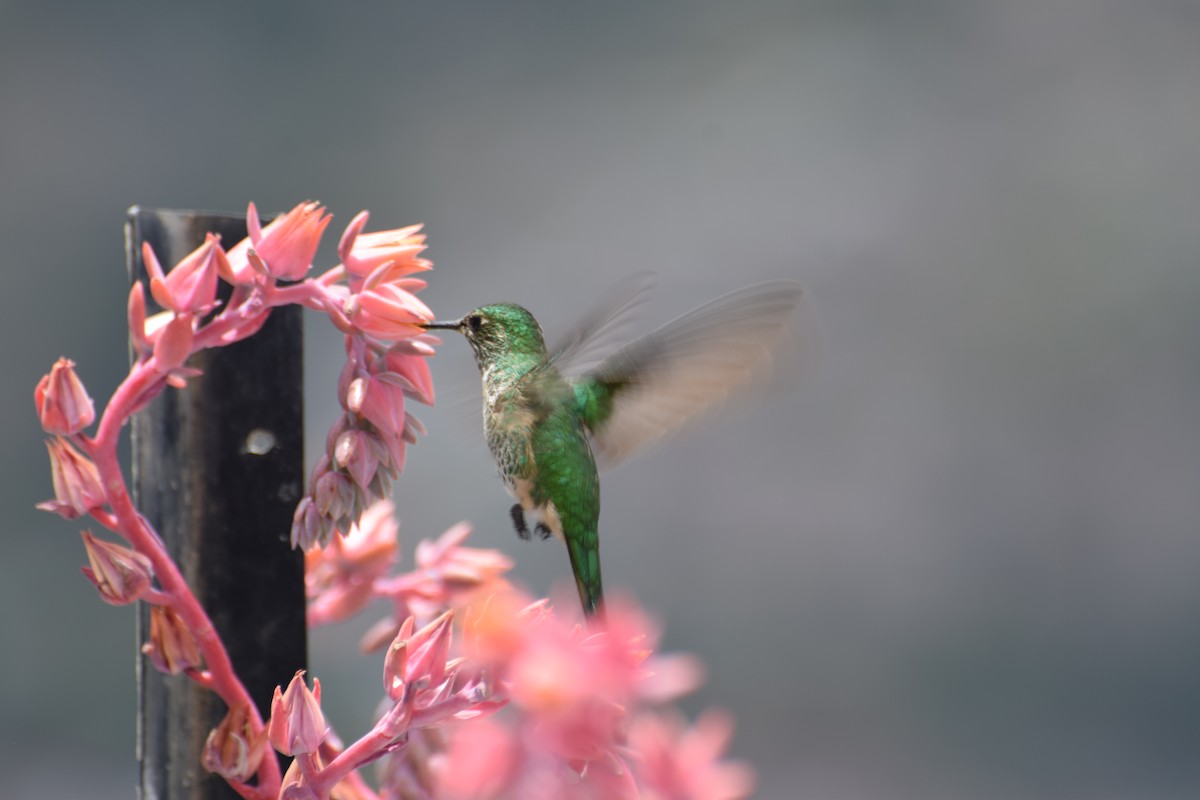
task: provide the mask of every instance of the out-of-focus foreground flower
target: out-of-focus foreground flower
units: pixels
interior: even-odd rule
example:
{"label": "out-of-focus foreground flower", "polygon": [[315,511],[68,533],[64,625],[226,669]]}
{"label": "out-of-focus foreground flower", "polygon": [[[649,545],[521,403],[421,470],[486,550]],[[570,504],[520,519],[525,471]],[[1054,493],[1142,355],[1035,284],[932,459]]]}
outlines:
{"label": "out-of-focus foreground flower", "polygon": [[611,598],[604,617],[585,624],[572,613],[563,615],[546,600],[534,600],[514,588],[504,577],[512,563],[499,552],[468,547],[469,526],[456,525],[437,539],[418,543],[412,570],[385,574],[399,560],[390,502],[369,509],[359,525],[308,556],[309,619],[314,624],[342,619],[376,599],[389,599],[395,611],[363,638],[364,650],[389,642],[384,669],[386,700],[377,731],[406,729],[405,744],[386,755],[380,771],[381,797],[512,798],[567,797],[623,798],[638,797],[728,800],[749,795],[753,782],[749,768],[721,758],[732,728],[728,718],[714,712],[687,729],[668,704],[699,686],[703,672],[694,657],[655,653],[659,633],[632,601]]}

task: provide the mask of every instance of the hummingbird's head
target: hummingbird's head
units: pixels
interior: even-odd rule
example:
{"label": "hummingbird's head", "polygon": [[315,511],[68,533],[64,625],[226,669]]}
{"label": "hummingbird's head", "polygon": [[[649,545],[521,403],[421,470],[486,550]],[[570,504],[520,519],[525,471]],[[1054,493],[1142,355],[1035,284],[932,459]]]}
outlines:
{"label": "hummingbird's head", "polygon": [[523,307],[508,302],[479,307],[456,321],[426,323],[424,328],[455,330],[464,335],[474,352],[477,363],[481,370],[503,358],[530,356],[540,359],[545,355],[545,345],[542,331],[535,317]]}

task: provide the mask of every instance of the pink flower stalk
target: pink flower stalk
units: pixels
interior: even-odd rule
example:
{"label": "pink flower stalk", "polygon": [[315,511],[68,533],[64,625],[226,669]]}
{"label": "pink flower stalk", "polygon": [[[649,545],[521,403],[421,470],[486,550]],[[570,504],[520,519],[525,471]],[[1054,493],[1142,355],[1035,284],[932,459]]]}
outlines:
{"label": "pink flower stalk", "polygon": [[52,368],[51,372],[40,380],[35,390],[34,397],[41,425],[47,433],[69,436],[80,432],[94,422],[95,414],[93,402],[74,370],[74,362],[66,358],[59,358]]}
{"label": "pink flower stalk", "polygon": [[60,436],[46,442],[51,462],[55,499],[37,504],[39,509],[56,513],[67,519],[73,519],[90,513],[94,509],[104,506],[107,502],[98,471],[94,463],[84,456]]}
{"label": "pink flower stalk", "polygon": [[153,571],[149,558],[126,547],[98,539],[85,530],[82,535],[90,566],[81,568],[85,576],[95,585],[104,601],[113,605],[122,605],[131,603],[145,595],[151,587]]}
{"label": "pink flower stalk", "polygon": [[282,754],[289,755],[315,753],[329,732],[320,705],[320,681],[314,678],[314,688],[310,691],[303,680],[304,670],[298,670],[285,691],[277,686],[273,695],[271,715],[267,728],[267,737],[273,747]]}
{"label": "pink flower stalk", "polygon": [[631,748],[638,754],[637,772],[646,791],[643,796],[650,800],[736,800],[750,796],[754,788],[754,773],[748,766],[739,762],[719,760],[732,735],[733,725],[730,716],[716,711],[708,711],[699,718],[694,727],[687,728],[677,719],[666,719],[657,715],[643,715],[634,724],[629,736]]}
{"label": "pink flower stalk", "polygon": [[[281,778],[275,758],[258,758],[256,741],[266,732],[207,617],[159,539],[133,505],[122,474],[117,450],[123,425],[164,390],[200,373],[187,364],[199,350],[231,344],[259,331],[275,307],[296,303],[326,313],[347,337],[348,376],[340,391],[344,408],[296,514],[295,541],[304,545],[328,541],[335,530],[348,531],[374,499],[385,496],[402,466],[407,447],[424,429],[403,407],[408,396],[429,403],[434,395],[424,361],[437,341],[414,324],[402,325],[398,309],[407,309],[410,318],[429,319],[433,314],[412,295],[426,284],[409,275],[431,266],[421,257],[425,239],[416,227],[363,235],[365,215],[358,217],[343,238],[343,263],[315,277],[305,278],[330,217],[319,204],[303,203],[264,227],[252,203],[247,211],[248,236],[226,252],[214,235],[167,272],[149,247],[142,251],[149,280],[130,289],[126,311],[136,362],[108,403],[94,437],[82,434],[96,419],[93,404],[68,359],[60,359],[33,393],[40,423],[57,438],[48,443],[56,498],[38,506],[70,518],[90,514],[129,543],[127,548],[84,534],[90,564],[83,570],[107,602],[124,603],[139,597],[152,603],[149,640],[142,649],[159,670],[186,676],[217,693],[233,712],[210,740],[204,763],[227,778],[244,797],[260,800],[281,796]],[[328,770],[313,752],[297,758],[304,779],[284,791],[326,798],[333,787],[371,797],[365,785],[350,776],[358,766],[402,745],[408,727],[481,713],[490,691],[478,678],[433,662],[382,726],[339,755],[327,752]],[[387,572],[394,554],[394,524],[387,520],[361,542],[343,540],[337,548],[337,568],[314,600],[314,608],[328,602],[326,617],[348,614],[376,593],[373,583]],[[288,747],[313,745],[319,725],[302,728],[294,687],[287,696],[292,715],[280,714]],[[358,307],[365,291],[368,326],[358,326],[344,309]],[[227,301],[215,299],[219,279],[234,286]],[[146,289],[165,311],[148,315]],[[427,676],[440,669],[444,680],[434,687]]]}

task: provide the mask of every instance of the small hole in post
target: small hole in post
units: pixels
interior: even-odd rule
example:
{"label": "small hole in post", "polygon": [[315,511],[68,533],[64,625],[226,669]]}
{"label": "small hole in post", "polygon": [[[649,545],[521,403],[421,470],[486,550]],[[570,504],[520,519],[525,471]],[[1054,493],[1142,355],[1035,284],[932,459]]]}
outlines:
{"label": "small hole in post", "polygon": [[276,446],[276,440],[273,434],[265,429],[257,428],[250,432],[247,436],[242,449],[242,453],[258,456],[262,456],[268,454]]}

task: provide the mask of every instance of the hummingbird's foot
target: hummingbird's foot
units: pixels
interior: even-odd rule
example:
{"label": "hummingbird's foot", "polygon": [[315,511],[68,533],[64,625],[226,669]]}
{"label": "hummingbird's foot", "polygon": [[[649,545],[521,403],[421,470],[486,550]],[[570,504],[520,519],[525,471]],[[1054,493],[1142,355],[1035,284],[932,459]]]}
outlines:
{"label": "hummingbird's foot", "polygon": [[[519,503],[513,505],[510,511],[511,516],[516,532],[521,539],[526,540],[530,539],[530,533],[525,520],[523,510]],[[544,527],[539,524],[539,528]]]}
{"label": "hummingbird's foot", "polygon": [[[552,536],[552,532],[548,526],[541,522],[540,522],[535,526],[535,531],[541,540],[547,540]],[[528,538],[528,534],[526,534],[526,538]]]}

